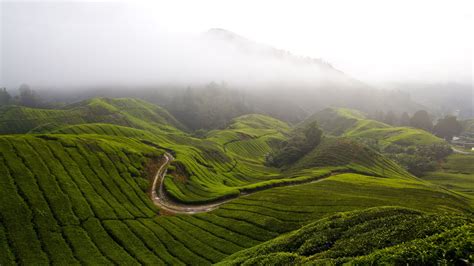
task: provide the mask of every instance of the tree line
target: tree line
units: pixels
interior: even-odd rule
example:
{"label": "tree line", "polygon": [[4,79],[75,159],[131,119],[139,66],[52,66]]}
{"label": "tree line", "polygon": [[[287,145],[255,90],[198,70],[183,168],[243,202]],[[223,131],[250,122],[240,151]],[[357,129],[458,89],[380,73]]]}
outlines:
{"label": "tree line", "polygon": [[437,120],[436,123],[433,123],[433,116],[429,114],[426,110],[418,110],[411,116],[406,112],[404,112],[399,116],[391,110],[385,113],[379,110],[374,112],[371,116],[372,119],[394,126],[407,126],[422,129],[432,133],[439,137],[449,141],[455,136],[458,136],[462,131],[462,124],[458,121],[456,116],[448,115],[444,117]]}
{"label": "tree line", "polygon": [[0,106],[9,105],[17,105],[36,108],[40,107],[44,107],[44,103],[36,92],[27,85],[24,84],[19,87],[19,94],[14,96],[9,93],[6,88],[0,88]]}

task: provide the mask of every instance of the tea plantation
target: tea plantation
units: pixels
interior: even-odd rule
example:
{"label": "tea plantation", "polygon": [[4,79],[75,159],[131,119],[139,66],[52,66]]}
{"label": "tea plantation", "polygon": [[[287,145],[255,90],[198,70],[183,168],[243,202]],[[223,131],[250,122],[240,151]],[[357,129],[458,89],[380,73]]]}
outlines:
{"label": "tea plantation", "polygon": [[[200,138],[194,137],[164,109],[141,100],[95,98],[58,109],[36,109],[13,106],[3,107],[0,111],[0,222],[0,265],[67,265],[92,264],[207,265],[220,262],[224,264],[352,263],[429,264],[436,262],[455,263],[460,260],[473,261],[472,212],[473,208],[468,176],[472,174],[461,157],[451,156],[443,167],[447,179],[454,175],[457,180],[451,188],[435,177],[439,172],[431,173],[422,179],[415,177],[393,161],[349,136],[326,136],[318,146],[285,170],[267,166],[264,159],[288,139],[292,126],[265,115],[248,115],[236,118],[225,128],[208,132]],[[158,208],[150,198],[151,184],[166,152],[174,156],[163,182],[167,196],[174,201],[191,207],[205,203],[223,203],[213,211],[196,214],[174,214]],[[348,112],[351,119],[361,119],[361,114]],[[430,135],[430,140],[439,141]]]}

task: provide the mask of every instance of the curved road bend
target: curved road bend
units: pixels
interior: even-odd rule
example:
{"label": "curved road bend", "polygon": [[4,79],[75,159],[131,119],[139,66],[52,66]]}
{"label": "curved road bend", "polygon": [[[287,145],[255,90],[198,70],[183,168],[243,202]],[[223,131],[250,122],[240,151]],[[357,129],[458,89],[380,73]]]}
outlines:
{"label": "curved road bend", "polygon": [[194,214],[197,213],[208,212],[216,208],[229,200],[224,200],[212,203],[206,204],[189,205],[177,202],[173,200],[166,196],[164,189],[164,177],[166,176],[167,168],[170,162],[174,159],[171,154],[165,153],[164,157],[165,161],[159,168],[154,178],[152,186],[151,197],[155,205],[156,205],[161,209],[174,213]]}
{"label": "curved road bend", "polygon": [[454,153],[462,154],[466,155],[473,154],[472,152],[468,152],[464,151],[458,149],[453,146],[451,146],[451,150],[452,149]]}
{"label": "curved road bend", "polygon": [[[167,168],[170,162],[174,159],[172,155],[166,152],[164,156],[165,161],[159,168],[154,178],[151,190],[151,198],[155,205],[162,209],[171,213],[180,214],[192,214],[208,212],[213,210],[217,208],[221,205],[237,198],[241,196],[246,196],[256,192],[245,193],[241,193],[238,197],[229,199],[218,200],[218,201],[212,203],[194,204],[186,204],[177,202],[166,195],[164,188],[164,177],[166,176]],[[315,183],[324,180],[325,178],[314,180],[308,180],[308,182],[301,183],[295,184],[289,184],[285,186],[291,186],[300,185],[306,183]],[[331,176],[335,174],[341,174],[339,173],[331,173]],[[157,188],[158,184],[159,186],[158,191]]]}

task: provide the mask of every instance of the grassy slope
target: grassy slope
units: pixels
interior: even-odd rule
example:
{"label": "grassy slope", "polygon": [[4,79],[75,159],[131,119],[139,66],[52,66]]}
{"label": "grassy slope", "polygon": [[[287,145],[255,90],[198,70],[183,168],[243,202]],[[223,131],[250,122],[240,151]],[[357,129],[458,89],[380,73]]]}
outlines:
{"label": "grassy slope", "polygon": [[317,167],[332,167],[343,170],[371,175],[373,176],[388,177],[413,178],[409,173],[392,161],[372,149],[349,138],[342,138],[326,137],[319,146],[307,154],[293,165],[291,169],[309,169]]}
{"label": "grassy slope", "polygon": [[[90,263],[207,264],[219,261],[231,254],[270,239],[308,223],[340,211],[357,210],[375,206],[397,205],[433,212],[467,212],[472,211],[465,198],[408,176],[395,167],[392,172],[383,172],[351,157],[342,164],[307,165],[282,173],[262,166],[263,156],[272,149],[274,142],[285,138],[288,126],[282,122],[264,116],[252,115],[238,118],[224,130],[211,132],[206,139],[193,138],[167,124],[162,128],[140,119],[138,114],[133,120],[137,128],[113,125],[112,120],[82,124],[54,127],[51,135],[2,136],[0,142],[2,195],[8,195],[8,200],[2,200],[0,208],[0,249],[7,251],[0,253],[0,264],[56,262],[64,264]],[[309,178],[317,179],[335,169],[360,166],[373,168],[373,172],[359,171],[365,174],[347,174],[335,175],[319,182],[298,186],[274,188],[237,199],[210,213],[191,216],[155,216],[156,210],[142,190],[148,185],[143,176],[145,158],[153,158],[164,151],[143,144],[143,139],[148,143],[175,151],[177,161],[184,164],[189,175],[183,180],[171,175],[167,177],[166,184],[175,197],[191,202],[203,201],[278,182]],[[338,152],[344,154],[345,146],[336,145]],[[387,164],[382,157],[375,162]],[[372,177],[371,174],[387,178]]]}
{"label": "grassy slope", "polygon": [[174,131],[175,127],[181,128],[180,123],[173,118],[167,111],[159,107],[137,99],[121,98],[112,99],[106,98],[96,98],[70,105],[58,110],[48,109],[39,109],[16,106],[7,106],[0,108],[0,134],[12,134],[32,132],[37,133],[46,132],[57,129],[62,126],[89,123],[106,123],[138,128],[143,129],[159,128],[164,131]]}
{"label": "grassy slope", "polygon": [[474,155],[452,154],[446,158],[445,162],[442,162],[438,171],[428,173],[421,178],[423,179],[442,186],[462,194],[471,199],[471,203],[474,207]]}
{"label": "grassy slope", "polygon": [[460,258],[474,260],[472,256],[474,236],[472,218],[460,216],[426,214],[415,210],[399,208],[390,208],[384,207],[338,214],[307,225],[302,228],[246,250],[234,254],[223,261],[222,265],[243,265],[294,264],[341,264],[345,262],[361,264],[385,263],[392,264],[422,264],[455,263]]}
{"label": "grassy slope", "polygon": [[465,120],[461,121],[461,122],[463,126],[463,131],[469,133],[474,133],[474,119],[467,119],[469,120]]}
{"label": "grassy slope", "polygon": [[423,130],[406,127],[395,127],[376,121],[368,119],[358,111],[354,110],[339,108],[329,108],[315,114],[305,121],[312,121],[316,120],[320,124],[324,131],[330,134],[338,136],[344,136],[358,138],[363,138],[377,140],[380,145],[384,147],[388,146],[391,144],[397,144],[403,146],[422,145],[436,143],[441,143],[444,141],[429,133]]}
{"label": "grassy slope", "polygon": [[[1,192],[2,198],[0,209],[1,230],[7,240],[6,244],[9,258],[2,257],[1,264],[7,264],[8,258],[23,264],[41,264],[46,263],[67,264],[112,262],[103,252],[114,254],[115,259],[122,258],[126,261],[134,261],[121,247],[112,241],[102,247],[99,242],[104,240],[99,238],[105,235],[104,227],[99,224],[99,220],[112,222],[140,218],[150,218],[156,215],[157,209],[149,200],[143,190],[148,188],[148,180],[142,178],[146,158],[156,157],[160,155],[156,150],[130,139],[104,136],[37,136],[26,135],[22,136],[0,136],[0,150]],[[96,230],[101,233],[95,235]]]}
{"label": "grassy slope", "polygon": [[[208,139],[199,139],[193,138],[178,129],[179,123],[163,109],[145,102],[133,99],[118,99],[96,98],[68,106],[62,110],[44,110],[19,107],[6,107],[0,113],[0,132],[9,133],[30,132],[34,133],[41,132],[57,134],[93,134],[130,137],[151,142],[158,146],[171,149],[176,153],[177,162],[185,165],[188,176],[184,179],[178,179],[168,176],[165,183],[167,189],[171,195],[180,200],[190,202],[201,202],[238,194],[240,188],[244,188],[249,185],[253,187],[260,182],[265,182],[275,177],[275,169],[270,169],[262,165],[264,154],[270,151],[272,142],[283,138],[282,134],[288,129],[288,125],[275,119],[259,115],[250,115],[236,119],[227,129],[217,134],[211,133]],[[231,140],[237,140],[245,134],[247,139],[234,143],[226,143]],[[236,153],[249,155],[243,161]]]}
{"label": "grassy slope", "polygon": [[1,264],[22,263],[37,264],[53,262],[59,264],[98,263],[199,264],[208,264],[219,261],[231,254],[275,237],[317,219],[339,211],[357,210],[373,206],[397,205],[437,212],[459,212],[470,210],[462,198],[414,179],[381,178],[352,174],[336,175],[319,182],[305,185],[271,189],[237,199],[208,214],[168,216],[155,216],[156,210],[143,191],[143,174],[145,159],[159,155],[156,150],[133,139],[95,135],[59,135],[4,136],[0,138],[2,182],[0,187],[2,194],[9,198],[0,202],[0,238],[4,239],[0,259]]}

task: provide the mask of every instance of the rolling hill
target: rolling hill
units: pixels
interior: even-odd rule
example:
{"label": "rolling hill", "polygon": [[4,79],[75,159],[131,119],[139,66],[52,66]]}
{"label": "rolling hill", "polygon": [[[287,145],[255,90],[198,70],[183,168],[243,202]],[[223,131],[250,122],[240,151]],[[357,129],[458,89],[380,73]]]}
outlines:
{"label": "rolling hill", "polygon": [[427,173],[420,178],[442,186],[450,190],[454,191],[471,199],[471,203],[474,207],[474,155],[466,154],[452,154],[445,159],[440,165],[439,169],[435,171]]}
{"label": "rolling hill", "polygon": [[[473,210],[471,198],[457,190],[414,177],[387,157],[349,136],[326,136],[322,143],[290,167],[283,169],[265,166],[265,156],[287,140],[292,128],[288,124],[268,116],[251,114],[235,118],[225,128],[211,131],[201,138],[196,138],[181,130],[180,123],[160,107],[134,99],[96,98],[55,110],[45,110],[17,107],[4,107],[0,113],[1,129],[6,134],[0,135],[0,256],[0,265],[87,264],[128,264],[178,265],[246,262],[251,263],[285,262],[389,261],[391,253],[402,262],[418,255],[402,253],[419,242],[423,245],[420,252],[427,252],[435,259],[438,253],[429,253],[429,246],[449,251],[456,247],[459,253],[452,253],[445,259],[460,258],[471,260],[463,251],[472,251],[470,228]],[[151,186],[161,166],[168,170],[162,180],[167,197],[191,210],[205,203],[219,204],[214,209],[195,214],[172,213],[153,204]],[[379,239],[392,239],[356,252],[356,248]],[[331,238],[333,246],[321,245],[319,233]],[[455,171],[462,162],[454,160],[447,164]],[[166,164],[164,154],[170,154],[175,159]],[[293,247],[304,247],[306,252],[298,253]],[[423,232],[417,236],[409,228]],[[345,245],[350,238],[355,239],[350,246]]]}
{"label": "rolling hill", "polygon": [[328,108],[314,114],[302,123],[307,123],[311,121],[317,121],[323,130],[329,134],[337,136],[345,136],[355,138],[359,138],[376,140],[381,147],[386,147],[394,144],[407,147],[417,145],[423,145],[439,143],[444,143],[443,140],[423,130],[409,127],[395,127],[373,120],[367,118],[364,114],[359,111],[345,108]]}
{"label": "rolling hill", "polygon": [[181,124],[165,110],[155,105],[140,100],[134,99],[117,98],[113,99],[107,98],[95,98],[66,106],[61,109],[40,109],[17,106],[5,106],[0,109],[0,133],[4,134],[33,133],[42,133],[58,129],[64,126],[91,123],[105,123],[131,127],[142,129],[161,129],[167,131],[175,130],[173,128],[184,128]]}
{"label": "rolling hill", "polygon": [[404,264],[435,264],[439,263],[454,264],[459,262],[458,257],[467,258],[472,255],[467,252],[474,239],[472,220],[464,217],[428,214],[409,209],[386,207],[337,214],[317,221],[292,232],[251,248],[236,253],[224,260],[220,265],[249,265],[322,264],[327,265],[348,263],[349,264]]}

